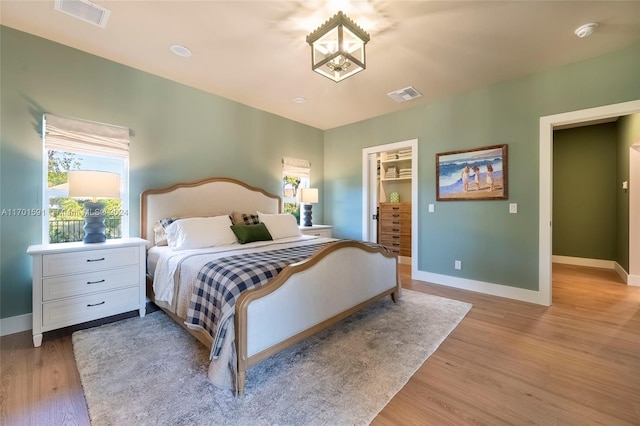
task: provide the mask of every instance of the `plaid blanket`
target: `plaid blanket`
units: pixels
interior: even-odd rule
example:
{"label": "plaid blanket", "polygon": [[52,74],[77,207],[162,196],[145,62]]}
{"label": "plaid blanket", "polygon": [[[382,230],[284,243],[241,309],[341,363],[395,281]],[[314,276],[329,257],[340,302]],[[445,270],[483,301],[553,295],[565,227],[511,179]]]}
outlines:
{"label": "plaid blanket", "polygon": [[234,313],[236,301],[243,291],[260,287],[279,273],[282,269],[290,264],[306,259],[322,248],[334,242],[328,242],[248,254],[236,255],[218,259],[206,264],[199,273],[196,285],[190,301],[185,323],[190,328],[206,330],[213,338],[211,358],[219,358],[229,321]]}

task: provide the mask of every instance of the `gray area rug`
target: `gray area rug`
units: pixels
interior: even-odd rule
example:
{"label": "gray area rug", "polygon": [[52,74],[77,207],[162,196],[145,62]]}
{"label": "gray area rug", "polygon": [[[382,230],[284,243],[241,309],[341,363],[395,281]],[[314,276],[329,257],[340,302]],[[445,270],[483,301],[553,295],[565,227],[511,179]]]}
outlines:
{"label": "gray area rug", "polygon": [[470,310],[470,304],[403,289],[402,299],[396,304],[386,298],[310,338],[248,369],[246,396],[234,398],[230,392],[217,389],[207,381],[208,350],[161,311],[74,333],[72,337],[75,356],[93,425],[349,425],[370,423]]}

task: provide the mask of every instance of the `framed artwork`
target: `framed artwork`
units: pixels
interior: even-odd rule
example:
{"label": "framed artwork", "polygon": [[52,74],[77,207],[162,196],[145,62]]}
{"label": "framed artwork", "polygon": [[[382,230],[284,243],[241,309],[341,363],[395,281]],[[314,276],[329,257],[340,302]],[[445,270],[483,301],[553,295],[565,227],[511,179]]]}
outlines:
{"label": "framed artwork", "polygon": [[508,198],[508,169],[507,144],[483,147],[467,150],[454,151],[436,154],[436,200],[441,201],[468,200],[499,200]]}

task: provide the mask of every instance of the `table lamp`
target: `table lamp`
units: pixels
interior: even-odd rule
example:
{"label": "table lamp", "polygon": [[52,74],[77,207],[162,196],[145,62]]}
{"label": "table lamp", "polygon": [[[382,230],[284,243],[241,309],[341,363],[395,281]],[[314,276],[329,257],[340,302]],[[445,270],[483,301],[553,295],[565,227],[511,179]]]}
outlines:
{"label": "table lamp", "polygon": [[97,198],[120,198],[120,175],[116,173],[99,171],[77,170],[68,172],[69,197],[74,198],[91,198],[91,201],[86,201],[84,205],[84,212],[85,224],[83,228],[85,232],[84,243],[97,243],[106,241],[105,228],[105,207],[104,203],[97,201]]}
{"label": "table lamp", "polygon": [[304,205],[304,222],[303,226],[312,226],[312,205],[318,202],[318,188],[302,188],[299,190],[300,194],[300,200]]}

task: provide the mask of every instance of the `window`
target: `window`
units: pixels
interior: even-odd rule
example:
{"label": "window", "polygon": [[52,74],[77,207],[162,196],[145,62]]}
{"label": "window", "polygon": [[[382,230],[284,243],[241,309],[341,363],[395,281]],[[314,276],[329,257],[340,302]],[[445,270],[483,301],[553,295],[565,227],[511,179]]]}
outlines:
{"label": "window", "polygon": [[311,163],[306,160],[287,157],[282,158],[283,166],[283,212],[293,214],[296,218],[299,225],[300,221],[300,204],[297,191],[301,188],[308,188],[310,183],[310,171]]}
{"label": "window", "polygon": [[73,170],[87,170],[111,172],[119,174],[121,185],[119,198],[101,200],[105,205],[105,235],[109,238],[117,238],[128,237],[129,231],[128,201],[129,147],[129,132],[127,128],[46,114],[43,117],[43,210],[47,212],[43,217],[43,242],[50,243],[82,241],[84,234],[84,210],[83,203],[88,200],[68,197],[68,171]]}

